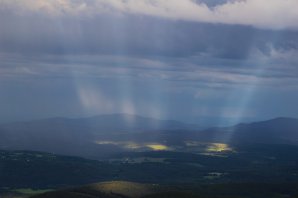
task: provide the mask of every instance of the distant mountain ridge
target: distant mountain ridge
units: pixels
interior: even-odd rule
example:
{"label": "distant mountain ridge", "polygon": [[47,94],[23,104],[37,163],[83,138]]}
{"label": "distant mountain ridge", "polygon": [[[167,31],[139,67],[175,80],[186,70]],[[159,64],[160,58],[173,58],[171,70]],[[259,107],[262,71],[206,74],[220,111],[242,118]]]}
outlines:
{"label": "distant mountain ridge", "polygon": [[43,124],[70,124],[77,125],[79,124],[84,125],[88,125],[88,127],[96,127],[101,130],[113,131],[117,130],[118,131],[128,131],[134,130],[132,131],[147,130],[158,130],[165,129],[169,130],[182,129],[198,129],[200,126],[193,124],[187,124],[179,121],[173,120],[165,120],[157,119],[149,117],[145,117],[137,115],[125,114],[105,114],[103,115],[98,115],[90,117],[77,118],[73,118],[57,117],[45,119],[36,120],[21,122],[16,122],[4,124],[1,124],[0,127],[9,127],[13,125],[25,125],[29,126]]}
{"label": "distant mountain ridge", "polygon": [[242,123],[234,126],[228,127],[221,127],[211,128],[206,130],[202,132],[207,138],[212,138],[215,140],[223,142],[242,143],[266,143],[289,144],[298,144],[298,119],[294,118],[278,117],[280,118],[276,118],[264,121],[248,123]]}

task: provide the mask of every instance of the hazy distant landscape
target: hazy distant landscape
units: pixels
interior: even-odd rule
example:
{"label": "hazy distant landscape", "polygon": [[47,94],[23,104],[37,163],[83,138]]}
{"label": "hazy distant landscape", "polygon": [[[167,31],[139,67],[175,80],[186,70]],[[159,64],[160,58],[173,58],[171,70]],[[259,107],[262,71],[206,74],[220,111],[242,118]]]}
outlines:
{"label": "hazy distant landscape", "polygon": [[154,151],[158,150],[173,151],[202,152],[210,150],[219,151],[232,151],[233,145],[260,144],[281,144],[298,145],[298,138],[297,134],[298,126],[298,119],[290,118],[278,118],[266,121],[243,124],[227,127],[219,127],[202,129],[198,126],[184,123],[172,120],[161,120],[133,115],[123,114],[111,114],[79,119],[57,118],[39,120],[27,122],[20,122],[0,125],[0,148],[12,150],[28,150],[49,152],[57,154],[62,154],[78,156],[94,159],[101,159],[120,152],[141,151]]}

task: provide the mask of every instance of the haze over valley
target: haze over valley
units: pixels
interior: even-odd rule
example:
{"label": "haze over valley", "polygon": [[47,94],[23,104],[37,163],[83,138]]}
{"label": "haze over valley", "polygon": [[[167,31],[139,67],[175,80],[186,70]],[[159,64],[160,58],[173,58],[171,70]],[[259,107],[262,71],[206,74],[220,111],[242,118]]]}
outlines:
{"label": "haze over valley", "polygon": [[201,152],[208,151],[208,148],[214,148],[214,150],[232,151],[230,146],[234,145],[257,144],[283,144],[298,145],[298,119],[290,118],[278,118],[266,121],[235,125],[230,127],[219,127],[203,129],[193,124],[187,124],[172,120],[161,120],[133,115],[121,114],[113,114],[111,115],[102,115],[93,117],[73,119],[63,118],[55,118],[39,120],[27,122],[19,122],[0,125],[0,148],[11,150],[24,150],[41,151],[59,154],[79,156],[94,159],[100,159],[119,152],[159,150]]}

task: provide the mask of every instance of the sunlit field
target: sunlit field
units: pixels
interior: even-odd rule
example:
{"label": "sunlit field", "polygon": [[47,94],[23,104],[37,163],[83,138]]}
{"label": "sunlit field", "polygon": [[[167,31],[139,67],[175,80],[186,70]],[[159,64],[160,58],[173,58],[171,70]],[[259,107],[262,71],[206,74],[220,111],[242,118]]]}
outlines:
{"label": "sunlit field", "polygon": [[100,141],[96,141],[96,144],[103,145],[115,145],[120,147],[124,149],[138,151],[151,151],[149,150],[156,151],[178,151],[182,152],[184,151],[196,153],[220,153],[231,152],[235,151],[227,144],[223,143],[209,143],[194,141],[185,141],[183,145],[176,146],[172,145],[172,146],[159,143],[139,143],[131,141]]}
{"label": "sunlit field", "polygon": [[126,149],[137,150],[156,150],[154,151],[163,150],[169,150],[171,149],[167,146],[162,144],[156,143],[143,143],[141,144],[136,142],[130,141],[125,142],[118,141],[120,142],[114,141],[96,141],[96,144],[103,145],[114,145],[119,146]]}

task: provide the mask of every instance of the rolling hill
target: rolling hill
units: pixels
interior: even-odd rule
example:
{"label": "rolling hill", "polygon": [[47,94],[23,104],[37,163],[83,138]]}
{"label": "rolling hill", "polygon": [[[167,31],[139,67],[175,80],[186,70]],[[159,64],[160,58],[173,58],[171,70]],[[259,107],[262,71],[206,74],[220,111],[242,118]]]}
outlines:
{"label": "rolling hill", "polygon": [[[33,196],[30,198],[61,198],[59,197],[68,198],[121,198],[212,198],[248,198],[246,197],[257,198],[287,197],[291,198],[297,197],[297,184],[275,184],[253,183],[235,184],[231,183],[225,184],[212,185],[172,186],[164,186],[156,184],[148,184],[131,182],[121,181],[114,181],[110,182],[106,182],[93,184],[80,187],[43,193],[43,194]],[[288,189],[292,187],[292,191]]]}

